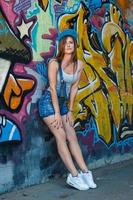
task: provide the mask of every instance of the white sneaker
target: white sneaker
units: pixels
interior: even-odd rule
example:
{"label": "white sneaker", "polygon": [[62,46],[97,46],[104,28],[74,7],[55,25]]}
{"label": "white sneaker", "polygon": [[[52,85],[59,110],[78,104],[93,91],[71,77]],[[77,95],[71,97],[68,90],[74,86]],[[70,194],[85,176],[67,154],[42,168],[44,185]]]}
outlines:
{"label": "white sneaker", "polygon": [[89,187],[89,188],[93,188],[93,189],[97,187],[96,183],[94,182],[92,173],[93,172],[89,171],[85,173],[81,172],[80,173],[81,176],[84,181]]}
{"label": "white sneaker", "polygon": [[70,174],[69,174],[66,181],[67,184],[79,190],[88,190],[89,188],[89,187],[83,180],[80,175],[80,173],[78,176],[74,177]]}

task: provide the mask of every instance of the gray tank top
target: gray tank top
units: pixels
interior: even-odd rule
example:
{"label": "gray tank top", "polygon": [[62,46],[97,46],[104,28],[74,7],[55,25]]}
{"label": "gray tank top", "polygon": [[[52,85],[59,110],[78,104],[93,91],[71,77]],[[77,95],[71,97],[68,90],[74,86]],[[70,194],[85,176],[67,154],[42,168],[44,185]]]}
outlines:
{"label": "gray tank top", "polygon": [[[75,73],[74,74],[70,74],[66,73],[62,68],[62,72],[63,78],[66,83],[66,90],[67,98],[69,98],[71,87],[73,83],[77,81],[78,75],[79,66],[77,63],[77,68]],[[60,86],[60,75],[58,70],[57,81],[57,86],[56,84],[57,92],[59,90]]]}

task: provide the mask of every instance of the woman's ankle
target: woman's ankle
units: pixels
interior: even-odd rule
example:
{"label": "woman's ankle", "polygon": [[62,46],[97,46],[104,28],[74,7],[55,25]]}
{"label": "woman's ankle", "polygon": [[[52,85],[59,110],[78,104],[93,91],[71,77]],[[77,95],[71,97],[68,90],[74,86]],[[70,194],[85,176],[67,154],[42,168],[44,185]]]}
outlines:
{"label": "woman's ankle", "polygon": [[89,169],[82,169],[82,171],[81,169],[82,173],[88,173],[89,171]]}
{"label": "woman's ankle", "polygon": [[72,177],[77,177],[78,175],[78,171],[76,172],[71,172]]}

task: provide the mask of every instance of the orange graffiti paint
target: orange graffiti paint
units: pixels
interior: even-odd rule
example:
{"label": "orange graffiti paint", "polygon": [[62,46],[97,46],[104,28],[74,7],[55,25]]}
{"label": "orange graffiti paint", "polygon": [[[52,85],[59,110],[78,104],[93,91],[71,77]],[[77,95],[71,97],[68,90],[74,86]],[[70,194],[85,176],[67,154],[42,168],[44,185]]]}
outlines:
{"label": "orange graffiti paint", "polygon": [[18,108],[21,105],[22,101],[23,96],[24,98],[24,93],[32,89],[34,85],[34,81],[30,79],[15,79],[10,73],[10,75],[7,82],[4,92],[4,99],[6,104],[10,109],[14,110]]}
{"label": "orange graffiti paint", "polygon": [[130,5],[130,1],[128,0],[123,0],[125,1],[121,0],[117,0],[118,3],[121,8],[123,13],[125,14],[126,10],[129,6]]}

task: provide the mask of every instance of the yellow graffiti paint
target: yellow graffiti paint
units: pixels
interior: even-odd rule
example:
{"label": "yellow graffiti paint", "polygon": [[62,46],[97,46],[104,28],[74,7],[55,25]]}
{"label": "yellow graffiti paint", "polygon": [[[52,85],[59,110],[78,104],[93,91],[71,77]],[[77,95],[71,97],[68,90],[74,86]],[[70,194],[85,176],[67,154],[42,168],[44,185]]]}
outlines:
{"label": "yellow graffiti paint", "polygon": [[38,2],[41,8],[42,8],[45,12],[48,6],[49,1],[47,0],[38,0]]}
{"label": "yellow graffiti paint", "polygon": [[129,37],[126,33],[126,42],[127,46],[126,44],[125,55],[125,76],[126,86],[125,97],[127,98],[125,98],[128,112],[127,111],[128,118],[130,122],[131,125],[132,123],[132,119],[133,115],[132,117],[133,103],[133,77],[131,75],[131,66],[130,66],[132,61],[131,60],[131,56],[130,58],[132,45],[133,44],[129,38]]}
{"label": "yellow graffiti paint", "polygon": [[[38,0],[39,6],[45,11],[46,11],[49,3],[49,0]],[[61,3],[62,3],[62,0],[56,0],[56,2]]]}
{"label": "yellow graffiti paint", "polygon": [[126,10],[129,6],[130,2],[130,0],[123,0],[125,1],[121,0],[117,0],[117,1],[121,8],[124,14]]}

